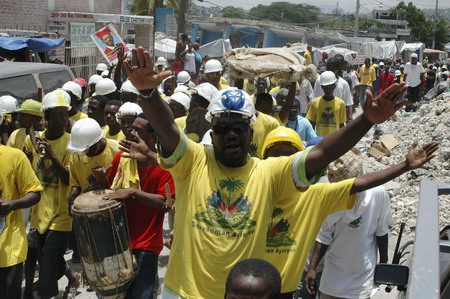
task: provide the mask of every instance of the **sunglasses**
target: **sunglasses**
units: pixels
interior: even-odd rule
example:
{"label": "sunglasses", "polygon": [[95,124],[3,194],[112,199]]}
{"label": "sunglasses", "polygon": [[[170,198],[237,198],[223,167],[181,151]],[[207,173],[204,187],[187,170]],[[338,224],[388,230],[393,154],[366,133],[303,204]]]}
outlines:
{"label": "sunglasses", "polygon": [[231,131],[231,130],[237,134],[242,135],[247,134],[249,130],[249,124],[246,122],[239,122],[231,124],[225,123],[220,123],[212,126],[212,131],[217,135],[224,135]]}

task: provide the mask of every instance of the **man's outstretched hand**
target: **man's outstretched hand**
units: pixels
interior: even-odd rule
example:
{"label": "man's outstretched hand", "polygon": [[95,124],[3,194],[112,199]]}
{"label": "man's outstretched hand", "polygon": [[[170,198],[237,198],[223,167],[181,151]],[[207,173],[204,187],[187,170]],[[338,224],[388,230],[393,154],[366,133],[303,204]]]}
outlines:
{"label": "man's outstretched hand", "polygon": [[391,86],[384,91],[374,99],[374,98],[370,90],[366,90],[366,101],[364,109],[364,115],[374,124],[378,124],[382,123],[391,117],[399,109],[403,106],[409,103],[407,99],[404,99],[401,103],[396,103],[400,97],[404,94],[407,89],[405,82],[399,84],[395,84]]}
{"label": "man's outstretched hand", "polygon": [[437,155],[434,154],[439,147],[439,144],[436,142],[431,142],[427,144],[420,148],[417,148],[418,142],[419,141],[415,140],[412,145],[406,157],[406,164],[409,170],[418,168],[422,166]]}
{"label": "man's outstretched hand", "polygon": [[139,90],[147,90],[157,88],[165,78],[169,77],[172,74],[171,71],[166,71],[158,74],[154,71],[153,66],[152,60],[149,51],[144,51],[144,47],[138,47],[138,49],[132,49],[132,57],[131,66],[125,59],[124,66],[127,72],[129,79],[134,86]]}

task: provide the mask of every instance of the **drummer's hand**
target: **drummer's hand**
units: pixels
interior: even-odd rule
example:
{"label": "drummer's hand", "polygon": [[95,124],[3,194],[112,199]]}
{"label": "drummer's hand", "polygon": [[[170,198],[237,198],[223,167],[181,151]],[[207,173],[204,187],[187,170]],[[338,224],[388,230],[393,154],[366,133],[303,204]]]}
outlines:
{"label": "drummer's hand", "polygon": [[108,175],[112,165],[111,165],[107,168],[103,167],[99,167],[92,170],[92,172],[96,180],[97,184],[106,188],[106,187],[110,187],[108,185]]}
{"label": "drummer's hand", "polygon": [[12,201],[8,200],[0,200],[0,215],[7,215],[11,212],[13,211],[13,205]]}
{"label": "drummer's hand", "polygon": [[123,189],[120,189],[110,193],[103,196],[104,199],[109,200],[124,200],[128,198],[132,198],[134,194],[135,189],[133,188],[127,188]]}
{"label": "drummer's hand", "polygon": [[139,90],[148,90],[156,88],[160,85],[163,80],[171,75],[171,71],[165,71],[158,74],[154,71],[153,66],[152,59],[148,51],[144,51],[144,47],[139,47],[132,50],[132,60],[130,65],[128,61],[124,60],[124,66],[127,72],[129,79],[134,86]]}

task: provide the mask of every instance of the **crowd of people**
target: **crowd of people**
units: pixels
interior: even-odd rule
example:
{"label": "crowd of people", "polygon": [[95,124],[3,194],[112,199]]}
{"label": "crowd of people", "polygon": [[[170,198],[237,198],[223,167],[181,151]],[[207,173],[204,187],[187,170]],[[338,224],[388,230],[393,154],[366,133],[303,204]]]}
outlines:
{"label": "crowd of people", "polygon": [[[447,82],[446,65],[430,66],[427,73],[414,54],[404,67],[398,62],[383,61],[374,66],[368,58],[357,70],[340,55],[323,59],[316,78],[311,81],[304,77],[293,82],[255,75],[254,79],[231,78],[220,60],[198,57],[198,44],[189,44],[187,35],[183,35],[177,45],[176,58],[171,67],[163,56],[155,59],[143,48],[133,49],[131,57],[118,53],[118,64],[112,69],[101,63],[90,78],[77,78],[46,94],[39,90],[39,101],[0,96],[1,145],[0,155],[0,292],[8,298],[51,298],[58,295],[58,281],[65,275],[69,281],[63,297],[74,298],[83,276],[71,269],[63,256],[71,248],[73,264],[83,259],[75,241],[72,207],[78,196],[94,190],[111,189],[103,198],[123,202],[129,231],[129,246],[137,260],[133,280],[125,298],[156,298],[159,288],[158,257],[164,245],[170,248],[169,264],[164,279],[163,298],[316,298],[320,292],[320,298],[370,298],[377,289],[373,279],[375,263],[387,261],[388,232],[392,222],[387,192],[379,186],[410,170],[420,167],[434,157],[439,144],[433,142],[420,146],[415,142],[401,163],[380,171],[366,174],[363,155],[353,147],[373,126],[384,122],[403,106],[412,107],[421,99],[423,89]],[[170,213],[171,239],[163,241],[163,221],[166,213]],[[304,56],[308,64],[312,63],[310,46]],[[21,289],[23,273],[25,277],[24,290]],[[34,284],[36,268],[40,275]],[[358,104],[363,110],[355,114]]]}

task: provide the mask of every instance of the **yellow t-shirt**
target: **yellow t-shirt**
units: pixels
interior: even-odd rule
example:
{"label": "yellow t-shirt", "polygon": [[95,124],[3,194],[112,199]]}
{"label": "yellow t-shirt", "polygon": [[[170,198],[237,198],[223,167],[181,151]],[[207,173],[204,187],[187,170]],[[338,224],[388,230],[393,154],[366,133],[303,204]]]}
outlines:
{"label": "yellow t-shirt", "polygon": [[256,86],[253,81],[253,80],[244,79],[243,90],[247,92],[250,95],[254,95],[256,92]]}
{"label": "yellow t-shirt", "polygon": [[95,178],[92,172],[94,168],[103,167],[107,168],[110,166],[113,159],[115,155],[119,152],[118,143],[117,141],[110,139],[106,139],[107,143],[103,152],[93,157],[83,156],[81,157],[76,154],[72,155],[69,163],[70,177],[70,187],[81,187],[81,194],[99,188],[96,184]]}
{"label": "yellow t-shirt", "polygon": [[88,115],[82,112],[78,111],[77,112],[77,113],[69,117],[72,120],[76,122],[77,121],[81,119],[88,118]]}
{"label": "yellow t-shirt", "polygon": [[183,131],[186,127],[186,123],[187,115],[185,116],[179,117],[174,120],[177,126],[179,126]]}
{"label": "yellow t-shirt", "polygon": [[119,142],[121,140],[126,139],[126,137],[122,131],[119,131],[119,133],[115,135],[110,135],[109,129],[109,125],[108,127],[107,125],[105,129],[103,129],[103,137],[107,139],[111,139]]}
{"label": "yellow t-shirt", "polygon": [[215,159],[214,150],[188,140],[186,154],[171,168],[160,159],[160,165],[172,174],[177,192],[177,211],[182,211],[175,214],[174,239],[164,284],[171,290],[184,298],[224,298],[226,277],[233,266],[244,258],[264,258],[267,231],[276,198],[285,198],[297,191],[293,178],[293,161],[300,161],[298,166],[304,174],[304,157],[308,151],[292,156],[261,160],[249,157],[248,162],[243,167],[231,168],[223,165]]}
{"label": "yellow t-shirt", "polygon": [[281,199],[276,203],[272,213],[272,217],[268,227],[265,259],[276,267],[281,274],[282,284],[281,293],[292,292],[296,290],[298,283],[303,271],[305,262],[310,249],[325,219],[328,215],[343,209],[352,209],[356,195],[350,195],[350,191],[354,183],[354,179],[349,179],[338,183],[328,184],[316,184],[289,195],[287,199]]}
{"label": "yellow t-shirt", "polygon": [[6,145],[20,150],[23,150],[24,143],[27,136],[26,129],[24,128],[20,128],[14,131],[13,131],[8,140]]}
{"label": "yellow t-shirt", "polygon": [[306,118],[311,121],[315,123],[315,128],[317,136],[326,136],[331,133],[338,130],[340,128],[340,124],[344,124],[346,120],[346,113],[345,104],[343,100],[337,97],[330,101],[325,101],[322,96],[316,98],[312,101],[307,113]]}
{"label": "yellow t-shirt", "polygon": [[[40,234],[44,234],[49,229],[57,231],[72,231],[72,218],[68,212],[68,198],[70,191],[70,186],[64,184],[59,178],[52,168],[52,161],[47,158],[41,158],[37,155],[29,137],[27,137],[25,143],[25,148],[33,153],[33,161],[32,166],[41,184],[44,189],[41,193],[41,199],[39,203],[32,208],[31,219],[31,226],[37,229]],[[70,134],[66,133],[58,139],[54,140],[48,140],[53,151],[60,162],[67,168],[69,167],[70,155],[66,149],[70,139]],[[42,138],[45,138],[45,131],[39,133]]]}
{"label": "yellow t-shirt", "polygon": [[306,59],[306,65],[312,64],[312,60],[311,53],[309,50],[306,50],[304,54],[304,58]]}
{"label": "yellow t-shirt", "polygon": [[251,144],[250,151],[250,155],[256,157],[260,157],[260,152],[265,140],[267,134],[279,126],[280,126],[279,122],[273,117],[263,113],[259,112],[257,117],[256,122],[253,126],[252,124],[253,134],[253,138]]}
{"label": "yellow t-shirt", "polygon": [[[26,155],[20,150],[8,146],[0,145],[0,161],[2,161],[0,169],[0,198],[4,200],[17,200],[23,197],[26,193],[41,191],[42,188],[36,176]],[[4,230],[0,235],[0,268],[10,267],[16,265],[25,261],[27,256],[27,249],[28,245],[24,222],[21,209],[13,211],[6,216],[6,226]]]}
{"label": "yellow t-shirt", "polygon": [[361,85],[371,86],[371,88],[373,83],[376,79],[376,72],[374,67],[372,66],[371,66],[367,69],[365,65],[362,65],[360,69],[358,75],[360,82]]}
{"label": "yellow t-shirt", "polygon": [[218,90],[223,90],[231,87],[228,84],[227,80],[225,78],[221,77],[219,82],[219,86]]}

